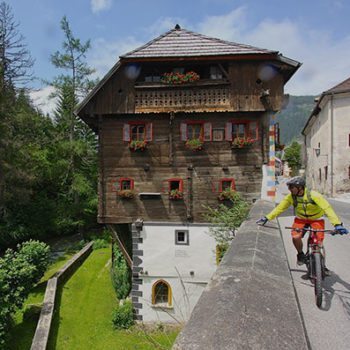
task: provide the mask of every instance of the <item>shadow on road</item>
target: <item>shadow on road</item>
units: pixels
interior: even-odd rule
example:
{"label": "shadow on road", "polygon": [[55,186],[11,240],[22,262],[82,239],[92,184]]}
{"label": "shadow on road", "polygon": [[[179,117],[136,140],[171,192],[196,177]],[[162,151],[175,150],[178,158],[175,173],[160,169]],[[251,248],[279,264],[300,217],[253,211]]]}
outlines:
{"label": "shadow on road", "polygon": [[[330,308],[334,295],[337,295],[343,306],[344,310],[350,319],[350,284],[339,277],[336,273],[332,272],[331,276],[327,277],[323,282],[325,303],[321,309],[327,312]],[[333,287],[338,283],[343,286],[347,290],[341,289],[337,289]]]}

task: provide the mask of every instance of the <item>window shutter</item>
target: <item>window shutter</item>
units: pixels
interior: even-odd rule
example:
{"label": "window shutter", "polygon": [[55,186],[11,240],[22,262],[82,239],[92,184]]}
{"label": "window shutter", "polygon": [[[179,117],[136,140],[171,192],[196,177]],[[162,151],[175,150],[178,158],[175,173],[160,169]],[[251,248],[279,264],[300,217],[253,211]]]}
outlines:
{"label": "window shutter", "polygon": [[130,125],[126,123],[125,123],[123,127],[123,141],[131,142],[130,141]]}
{"label": "window shutter", "polygon": [[255,122],[250,122],[249,125],[249,136],[254,139],[257,139],[258,138],[257,131],[257,123]]}
{"label": "window shutter", "polygon": [[225,139],[228,141],[232,141],[232,124],[231,122],[227,122],[226,124],[225,131]]}
{"label": "window shutter", "polygon": [[204,141],[212,141],[212,124],[210,123],[204,123]]}
{"label": "window shutter", "polygon": [[115,192],[120,190],[120,181],[118,178],[116,181],[115,179],[112,183],[112,191]]}
{"label": "window shutter", "polygon": [[148,142],[153,140],[153,128],[152,123],[147,123],[146,126],[146,141],[148,141]]}
{"label": "window shutter", "polygon": [[180,128],[181,141],[187,141],[187,124],[185,123],[181,123]]}

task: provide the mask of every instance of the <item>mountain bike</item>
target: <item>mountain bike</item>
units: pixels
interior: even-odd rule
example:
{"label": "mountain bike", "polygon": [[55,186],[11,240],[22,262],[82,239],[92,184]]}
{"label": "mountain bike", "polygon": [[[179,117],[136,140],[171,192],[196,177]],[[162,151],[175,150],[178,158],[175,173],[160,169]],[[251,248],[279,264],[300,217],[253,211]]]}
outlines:
{"label": "mountain bike", "polygon": [[306,258],[305,261],[307,268],[308,277],[314,285],[315,300],[318,307],[321,307],[322,301],[322,282],[326,276],[325,267],[325,250],[322,244],[319,240],[317,236],[317,232],[321,232],[328,233],[333,235],[338,234],[335,230],[328,230],[314,229],[310,226],[305,226],[304,228],[300,228],[286,227],[284,228],[294,230],[298,232],[302,232],[302,237],[304,237],[306,233],[308,233],[307,246],[307,251],[305,255]]}

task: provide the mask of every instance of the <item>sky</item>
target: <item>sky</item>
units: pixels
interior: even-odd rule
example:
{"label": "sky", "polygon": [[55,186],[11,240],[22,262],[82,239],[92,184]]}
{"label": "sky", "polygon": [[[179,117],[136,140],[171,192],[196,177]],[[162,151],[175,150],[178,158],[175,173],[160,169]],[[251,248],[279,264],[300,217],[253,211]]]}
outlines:
{"label": "sky", "polygon": [[285,92],[294,95],[317,95],[350,77],[350,0],[160,0],[5,0],[11,6],[15,21],[19,23],[18,31],[25,37],[25,42],[35,61],[34,74],[37,78],[32,84],[33,91],[30,95],[45,113],[51,110],[53,101],[46,100],[51,90],[40,81],[51,79],[62,72],[53,67],[50,61],[50,55],[61,49],[64,38],[60,23],[63,16],[67,17],[74,36],[84,41],[91,40],[91,48],[87,56],[87,63],[96,70],[95,77],[102,78],[118,60],[120,56],[140,46],[173,28],[178,23],[182,28],[210,36],[230,41],[278,51],[285,56],[302,63],[301,67],[285,86]]}

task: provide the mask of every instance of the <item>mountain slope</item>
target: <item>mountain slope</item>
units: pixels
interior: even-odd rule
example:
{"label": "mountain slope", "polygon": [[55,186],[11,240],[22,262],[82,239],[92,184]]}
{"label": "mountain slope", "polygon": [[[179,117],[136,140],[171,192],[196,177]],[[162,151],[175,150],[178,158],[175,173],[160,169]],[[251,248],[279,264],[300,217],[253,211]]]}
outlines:
{"label": "mountain slope", "polygon": [[301,132],[305,125],[309,117],[314,106],[314,100],[315,96],[290,96],[289,101],[287,108],[278,113],[276,119],[280,126],[280,140],[282,144],[289,144],[293,138],[301,138]]}

